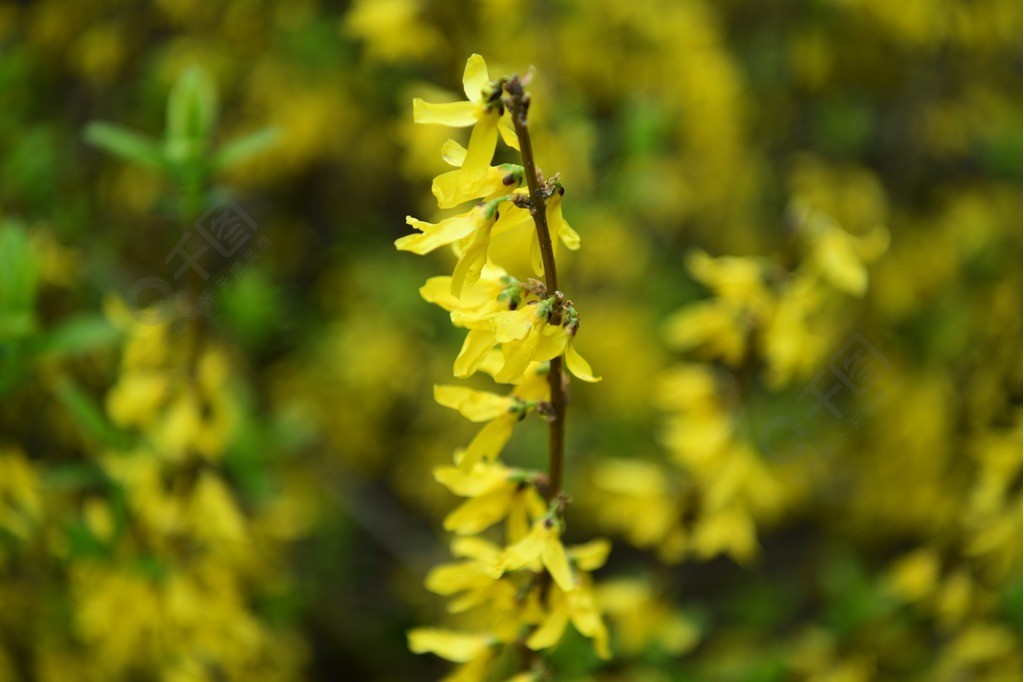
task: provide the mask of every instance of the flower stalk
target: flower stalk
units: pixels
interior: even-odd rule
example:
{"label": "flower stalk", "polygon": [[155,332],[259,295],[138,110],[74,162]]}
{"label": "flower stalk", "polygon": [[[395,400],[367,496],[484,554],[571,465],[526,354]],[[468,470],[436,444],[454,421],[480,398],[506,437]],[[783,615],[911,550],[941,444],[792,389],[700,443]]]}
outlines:
{"label": "flower stalk", "polygon": [[[534,222],[543,263],[546,290],[553,295],[558,296],[558,284],[557,269],[547,216],[546,201],[541,188],[543,177],[535,163],[528,124],[529,95],[525,91],[523,80],[516,74],[503,85],[507,96],[503,100],[510,112],[512,121],[519,144],[523,167],[530,198],[529,212]],[[568,400],[568,386],[563,377],[561,356],[550,360],[548,375],[551,409],[549,414],[549,480],[545,497],[550,501],[561,492],[562,474],[564,466],[564,450],[566,411]],[[560,311],[554,311],[556,318],[560,316]]]}

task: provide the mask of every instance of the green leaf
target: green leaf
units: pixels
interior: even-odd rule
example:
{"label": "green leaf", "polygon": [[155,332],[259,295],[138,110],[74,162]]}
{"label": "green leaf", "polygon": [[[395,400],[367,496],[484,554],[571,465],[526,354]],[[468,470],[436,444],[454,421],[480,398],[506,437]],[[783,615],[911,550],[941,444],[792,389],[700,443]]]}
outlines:
{"label": "green leaf", "polygon": [[66,376],[57,377],[54,389],[57,397],[85,433],[103,445],[118,448],[128,447],[129,443],[129,435],[118,429],[107,420],[106,416],[95,403],[90,395],[72,379]]}
{"label": "green leaf", "polygon": [[43,473],[43,481],[47,492],[54,493],[77,492],[85,489],[106,487],[109,483],[107,476],[95,462],[62,462],[46,469]]}
{"label": "green leaf", "polygon": [[65,537],[67,541],[67,546],[72,558],[102,558],[110,555],[110,549],[107,544],[95,536],[84,523],[76,520],[67,523],[65,527]]}
{"label": "green leaf", "polygon": [[60,358],[90,351],[114,343],[120,335],[120,331],[103,316],[85,314],[68,319],[42,337],[36,350],[41,355],[51,356]]}
{"label": "green leaf", "polygon": [[267,127],[229,142],[222,146],[216,153],[213,159],[213,169],[217,171],[237,165],[249,157],[269,149],[276,144],[280,136],[280,130],[275,127]]}
{"label": "green leaf", "polygon": [[146,136],[116,125],[100,121],[95,121],[88,124],[84,131],[84,139],[90,144],[124,159],[142,165],[162,169],[166,169],[168,165],[159,145],[156,141]]}
{"label": "green leaf", "polygon": [[30,243],[27,233],[21,225],[12,221],[7,221],[0,229],[0,338],[14,338],[31,334],[35,329],[34,302],[38,285],[38,263]]}
{"label": "green leaf", "polygon": [[166,134],[168,140],[186,140],[199,144],[210,137],[217,115],[217,98],[215,86],[206,71],[199,67],[192,67],[185,71],[174,84],[168,99],[167,109]]}

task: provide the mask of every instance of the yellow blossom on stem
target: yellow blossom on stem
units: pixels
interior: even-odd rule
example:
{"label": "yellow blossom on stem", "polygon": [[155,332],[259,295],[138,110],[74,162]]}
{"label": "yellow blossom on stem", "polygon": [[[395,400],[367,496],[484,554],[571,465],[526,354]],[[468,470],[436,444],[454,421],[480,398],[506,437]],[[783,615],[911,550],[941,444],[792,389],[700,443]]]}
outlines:
{"label": "yellow blossom on stem", "polygon": [[525,532],[528,522],[543,515],[546,508],[532,481],[536,480],[536,474],[520,470],[509,469],[502,465],[480,463],[469,471],[456,467],[442,467],[434,470],[434,477],[457,495],[470,498],[446,516],[444,523],[445,529],[462,535],[473,535],[504,519],[508,518],[510,542],[519,539]]}
{"label": "yellow blossom on stem", "polygon": [[509,146],[518,149],[518,141],[501,102],[501,84],[490,81],[485,60],[478,54],[473,54],[467,61],[463,78],[463,87],[468,101],[436,104],[426,102],[421,99],[413,99],[414,122],[418,123],[443,125],[455,127],[473,126],[467,150],[458,175],[460,191],[465,192],[478,185],[486,173],[493,155],[499,132]]}
{"label": "yellow blossom on stem", "polygon": [[528,567],[532,570],[539,570],[539,564],[543,566],[562,589],[568,591],[574,589],[575,581],[566,551],[560,540],[562,530],[555,518],[550,515],[535,521],[529,534],[518,542],[508,547],[495,568],[502,572],[517,570]]}
{"label": "yellow blossom on stem", "polygon": [[[409,648],[417,653],[430,652],[461,664],[446,680],[496,679],[489,667],[500,645],[516,645],[521,649],[547,649],[557,644],[569,622],[593,641],[600,657],[608,658],[608,635],[587,572],[603,564],[611,545],[601,540],[567,551],[561,540],[568,497],[562,490],[565,415],[568,382],[564,370],[587,382],[599,381],[589,364],[572,346],[581,322],[574,304],[558,289],[555,255],[558,242],[575,251],[581,239],[564,218],[562,207],[563,186],[558,176],[545,180],[535,165],[527,124],[529,98],[519,75],[491,81],[482,58],[475,54],[468,59],[463,84],[469,101],[445,104],[414,101],[415,121],[473,127],[467,148],[449,139],[442,148],[443,159],[457,169],[436,177],[431,188],[440,208],[453,208],[471,200],[478,203],[467,212],[432,224],[409,217],[406,221],[420,232],[396,240],[396,248],[422,254],[450,244],[459,258],[451,277],[432,277],[419,289],[422,297],[448,311],[453,325],[469,330],[452,370],[461,379],[481,369],[498,383],[513,385],[507,394],[453,385],[435,385],[434,400],[482,426],[466,447],[455,452],[455,466],[435,468],[434,478],[465,500],[444,518],[444,529],[457,535],[450,552],[460,560],[436,566],[425,579],[427,589],[452,599],[447,608],[454,613],[470,612],[482,631],[469,633],[420,628],[409,633]],[[549,473],[510,469],[498,460],[517,423],[536,411],[549,425]],[[535,227],[531,257],[533,270],[545,279],[518,279],[488,260],[491,237],[532,222]],[[491,166],[499,129],[510,146],[520,151],[523,164]],[[503,521],[505,528],[505,547],[477,535]],[[523,659],[526,670],[512,680],[532,679],[541,659],[531,655]]]}
{"label": "yellow blossom on stem", "polygon": [[450,139],[442,146],[442,156],[445,161],[458,169],[441,174],[433,179],[431,190],[437,201],[438,207],[444,209],[453,208],[465,202],[481,198],[486,202],[519,187],[523,181],[523,168],[515,164],[504,164],[489,167],[476,184],[467,186],[461,182],[463,175],[461,171],[467,155],[467,150],[455,141]]}

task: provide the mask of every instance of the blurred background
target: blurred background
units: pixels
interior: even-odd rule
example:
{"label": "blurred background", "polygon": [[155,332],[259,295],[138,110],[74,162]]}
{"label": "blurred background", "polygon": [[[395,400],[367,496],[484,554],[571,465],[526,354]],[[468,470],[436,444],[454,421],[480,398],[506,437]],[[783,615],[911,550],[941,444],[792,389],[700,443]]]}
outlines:
{"label": "blurred background", "polygon": [[[363,1],[335,2],[44,0],[0,5],[0,680],[416,680],[442,677],[447,663],[407,652],[405,630],[449,618],[422,576],[448,553],[440,519],[458,503],[430,474],[473,436],[473,427],[431,400],[431,384],[448,383],[463,334],[416,292],[426,278],[451,271],[451,253],[418,258],[394,250],[408,214],[435,219],[429,180],[446,169],[439,147],[465,131],[412,124],[411,100],[456,101],[467,55],[484,54],[493,77],[534,67],[532,122],[539,166],[563,178],[565,213],[584,243],[562,266],[563,287],[583,315],[578,347],[604,381],[574,387],[568,431],[568,540],[613,539],[613,556],[598,577],[616,659],[601,663],[578,635],[551,654],[558,680],[1021,680],[1021,6],[1009,0],[751,0]],[[545,424],[523,423],[505,453],[507,463],[545,468]],[[194,223],[224,213],[250,231],[239,250],[203,247]],[[510,269],[527,273],[526,242],[511,236],[495,246]],[[95,120],[116,124],[142,137],[84,131]],[[255,140],[250,154],[214,155],[243,139]]]}

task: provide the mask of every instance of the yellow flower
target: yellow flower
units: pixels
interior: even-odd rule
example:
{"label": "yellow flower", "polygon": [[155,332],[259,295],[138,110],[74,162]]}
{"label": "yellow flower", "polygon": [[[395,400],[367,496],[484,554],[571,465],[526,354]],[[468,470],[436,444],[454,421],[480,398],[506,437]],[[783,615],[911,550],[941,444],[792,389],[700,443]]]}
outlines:
{"label": "yellow flower", "polygon": [[599,604],[615,627],[617,648],[627,654],[640,654],[651,642],[655,642],[667,653],[679,655],[691,650],[700,640],[700,631],[694,622],[673,610],[663,597],[655,592],[647,581],[637,578],[629,578],[603,582],[596,590]]}
{"label": "yellow flower", "polygon": [[448,276],[431,277],[420,289],[421,296],[428,302],[436,304],[450,312],[453,324],[470,330],[454,363],[453,372],[457,378],[465,378],[474,373],[495,344],[494,328],[490,318],[495,314],[509,309],[509,300],[502,300],[502,294],[512,281],[502,269],[492,265],[485,265],[481,273],[481,279],[477,284],[463,291],[461,298],[451,294],[452,278]]}
{"label": "yellow flower", "polygon": [[594,640],[595,649],[601,658],[608,660],[611,656],[608,646],[608,631],[602,619],[592,588],[592,582],[586,571],[595,570],[604,564],[611,545],[605,540],[597,540],[569,549],[569,556],[578,569],[576,586],[567,592],[561,584],[552,585],[548,593],[548,612],[545,618],[527,640],[527,646],[535,650],[552,647],[560,641],[567,625],[570,620],[580,633]]}
{"label": "yellow flower", "polygon": [[495,569],[501,572],[518,570],[526,568],[537,571],[542,564],[562,590],[569,591],[576,587],[574,575],[565,549],[560,540],[561,526],[550,514],[538,520],[534,523],[530,533],[518,542],[506,548]]}
{"label": "yellow flower", "polygon": [[693,303],[669,315],[665,322],[665,335],[667,343],[676,350],[684,352],[694,349],[701,349],[709,358],[721,358],[727,365],[736,366],[741,362],[746,345],[746,330],[743,321],[743,312],[717,300],[710,300]]}
{"label": "yellow flower", "polygon": [[448,610],[453,613],[459,613],[495,599],[500,576],[496,576],[495,565],[501,555],[501,549],[489,542],[478,538],[459,538],[452,543],[452,554],[465,560],[438,565],[431,569],[424,582],[427,589],[439,595],[448,596],[464,593],[457,599],[449,604]]}
{"label": "yellow flower", "polygon": [[531,481],[534,474],[523,470],[510,469],[500,464],[490,464],[480,463],[469,469],[453,467],[441,467],[434,470],[434,477],[455,494],[469,499],[451,512],[444,520],[444,529],[464,536],[481,532],[495,523],[508,518],[510,542],[515,542],[526,534],[529,522],[543,516],[546,510],[544,504]]}
{"label": "yellow flower", "polygon": [[[510,191],[521,184],[523,180],[523,171],[521,166],[513,164],[504,164],[497,166],[490,166],[477,183],[464,186],[461,182],[462,175],[461,170],[456,170],[441,174],[433,179],[431,190],[438,203],[438,207],[443,209],[452,208],[471,200],[480,199],[486,202]],[[446,162],[459,169],[463,166],[467,153],[466,149],[450,138],[442,147],[442,156]]]}
{"label": "yellow flower", "polygon": [[940,558],[934,549],[926,547],[915,550],[900,558],[889,570],[886,580],[886,586],[889,592],[898,599],[905,602],[914,602],[919,601],[930,595],[938,588],[941,565]]}
{"label": "yellow flower", "polygon": [[822,304],[822,288],[818,286],[807,276],[797,275],[780,294],[772,314],[765,324],[761,338],[762,352],[768,365],[766,373],[767,383],[774,388],[780,388],[795,378],[805,377],[817,366],[827,348],[824,337],[814,333],[808,320]]}
{"label": "yellow flower", "polygon": [[140,369],[135,371],[124,372],[108,393],[106,399],[107,412],[113,421],[120,426],[145,426],[153,420],[166,398],[170,385],[167,373],[163,371]]}
{"label": "yellow flower", "polygon": [[366,41],[366,54],[371,58],[386,62],[394,62],[412,58],[423,58],[436,51],[443,41],[443,37],[419,16],[423,8],[422,0],[357,0],[344,18],[341,28],[342,33]]}
{"label": "yellow flower", "polygon": [[467,213],[447,218],[436,224],[425,222],[407,215],[407,223],[422,232],[402,237],[395,241],[396,248],[422,255],[430,252],[442,246],[458,242],[459,259],[450,281],[451,293],[456,297],[461,297],[464,287],[474,285],[480,278],[486,262],[492,229],[498,217],[498,207],[508,196],[479,204]]}
{"label": "yellow flower", "polygon": [[713,258],[701,250],[694,250],[687,254],[687,266],[694,278],[709,287],[719,299],[735,304],[740,307],[761,313],[767,305],[770,298],[764,280],[764,266],[756,259],[747,257],[725,256]]}
{"label": "yellow flower", "polygon": [[657,548],[662,559],[669,562],[679,560],[685,551],[686,537],[679,524],[680,508],[679,493],[672,488],[665,472],[657,465],[639,460],[623,460],[607,459],[597,464],[593,472],[594,485],[601,491],[595,511],[599,523],[606,529],[623,532],[630,543],[641,548]]}
{"label": "yellow flower", "polygon": [[746,564],[753,559],[759,549],[755,524],[746,508],[739,503],[734,503],[729,506],[712,513],[704,514],[693,529],[693,551],[700,558],[706,560],[720,553],[727,553],[740,564]]}
{"label": "yellow flower", "polygon": [[484,213],[483,206],[476,206],[470,212],[447,218],[436,224],[419,220],[407,215],[406,222],[421,233],[404,236],[395,241],[395,245],[399,250],[408,251],[421,255],[427,254],[440,247],[454,243],[473,234],[477,230],[488,228],[496,221],[493,213],[489,216]]}
{"label": "yellow flower", "polygon": [[600,377],[595,377],[589,363],[573,348],[574,331],[570,331],[570,325],[556,326],[547,324],[549,304],[545,301],[536,306],[523,306],[515,310],[498,313],[493,317],[495,341],[502,344],[502,351],[505,361],[501,370],[494,375],[495,380],[502,383],[514,382],[524,373],[531,362],[546,362],[564,353],[568,370],[581,380],[591,382],[599,381]]}
{"label": "yellow flower", "polygon": [[583,381],[592,383],[601,381],[601,377],[594,376],[591,366],[574,347],[573,342],[575,338],[575,333],[571,331],[571,325],[564,325],[560,327],[548,327],[544,334],[546,338],[542,340],[542,350],[539,356],[548,359],[564,354],[567,369],[577,378]]}
{"label": "yellow flower", "polygon": [[813,241],[809,261],[811,272],[819,274],[834,287],[849,294],[860,297],[866,292],[868,284],[868,276],[866,264],[878,259],[889,247],[889,232],[880,225],[863,237],[858,238],[846,232],[831,220],[820,216],[818,220],[807,221],[813,230],[811,237]]}
{"label": "yellow flower", "polygon": [[538,592],[532,590],[524,595],[522,591],[522,582],[503,578],[495,568],[502,552],[498,546],[479,538],[460,538],[452,543],[452,554],[466,560],[440,565],[431,570],[425,581],[426,588],[438,594],[456,597],[448,606],[449,613],[461,613],[480,608],[473,616],[483,616],[490,621],[490,632],[495,640],[508,643],[517,640],[523,627],[539,623],[544,617],[544,611],[540,605]]}
{"label": "yellow flower", "polygon": [[508,146],[518,149],[518,141],[509,117],[501,103],[501,83],[490,82],[484,58],[474,52],[467,61],[463,78],[463,86],[468,101],[437,104],[428,103],[420,99],[413,99],[414,119],[415,123],[438,124],[456,127],[474,126],[458,177],[457,187],[461,193],[469,193],[473,187],[478,186],[488,171],[495,149],[499,131]]}
{"label": "yellow flower", "polygon": [[499,396],[495,394],[456,386],[439,386],[434,386],[434,398],[440,404],[458,411],[469,420],[477,422],[488,422],[470,443],[462,457],[459,468],[465,472],[472,470],[475,465],[482,460],[493,461],[511,437],[514,424],[524,416],[529,408],[527,404],[513,396]]}

